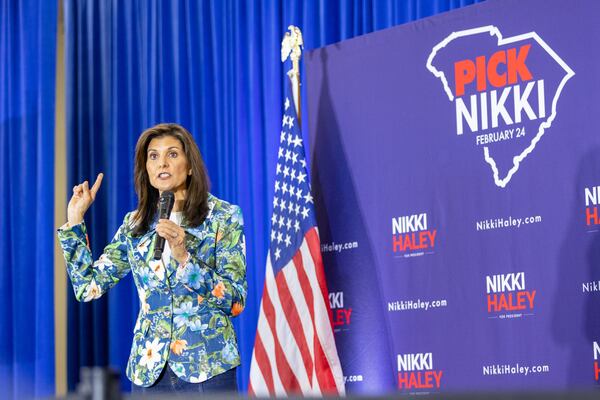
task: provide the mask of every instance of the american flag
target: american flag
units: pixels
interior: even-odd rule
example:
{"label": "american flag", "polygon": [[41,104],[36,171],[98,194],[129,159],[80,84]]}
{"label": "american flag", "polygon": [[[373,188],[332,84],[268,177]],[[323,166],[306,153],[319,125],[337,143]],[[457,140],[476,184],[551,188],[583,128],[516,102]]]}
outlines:
{"label": "american flag", "polygon": [[330,308],[311,193],[307,173],[304,146],[289,86],[285,100],[276,170],[269,252],[267,259],[265,281],[250,372],[249,394],[259,396],[345,394],[343,376],[335,344],[330,316]]}

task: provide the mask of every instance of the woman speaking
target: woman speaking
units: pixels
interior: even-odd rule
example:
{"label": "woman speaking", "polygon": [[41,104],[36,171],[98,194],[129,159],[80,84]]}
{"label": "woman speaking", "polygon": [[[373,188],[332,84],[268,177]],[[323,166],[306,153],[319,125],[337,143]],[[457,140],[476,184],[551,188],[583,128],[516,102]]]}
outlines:
{"label": "woman speaking", "polygon": [[[91,189],[86,181],[74,187],[68,206],[68,222],[58,230],[58,236],[63,250],[68,272],[77,300],[90,301],[100,297],[131,271],[137,288],[141,307],[134,330],[134,336],[126,374],[134,384],[134,392],[194,392],[233,391],[237,389],[235,368],[241,363],[231,319],[243,310],[247,287],[243,221],[240,208],[217,198],[209,193],[209,181],[204,163],[198,148],[189,132],[178,124],[159,124],[143,132],[136,145],[134,174],[138,205],[136,210],[125,215],[123,222],[99,259],[94,262],[86,238],[85,213],[95,199],[103,178],[100,173]],[[170,191],[174,200],[172,213],[160,216],[156,207],[166,196]],[[164,238],[164,251],[156,250],[158,238]]]}

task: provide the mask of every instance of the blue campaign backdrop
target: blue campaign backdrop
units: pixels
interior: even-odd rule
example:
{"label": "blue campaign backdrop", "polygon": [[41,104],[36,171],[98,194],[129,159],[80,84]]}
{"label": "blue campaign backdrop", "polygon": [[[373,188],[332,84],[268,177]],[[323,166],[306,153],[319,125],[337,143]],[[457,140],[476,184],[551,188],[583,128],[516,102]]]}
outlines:
{"label": "blue campaign backdrop", "polygon": [[0,5],[0,155],[1,162],[0,194],[0,290],[2,297],[0,304],[0,386],[3,398],[30,398],[34,396],[50,396],[54,394],[54,340],[53,273],[54,229],[53,224],[54,186],[54,121],[57,3],[51,2],[1,0]]}
{"label": "blue campaign backdrop", "polygon": [[[274,1],[256,2],[220,1],[131,1],[125,2],[63,1],[66,56],[66,88],[55,88],[57,2],[1,0],[0,13],[0,146],[2,161],[0,206],[2,210],[0,256],[5,265],[0,270],[0,287],[4,296],[0,311],[0,381],[10,397],[46,396],[54,392],[53,247],[56,227],[65,221],[54,221],[54,110],[55,89],[67,91],[68,181],[71,186],[102,171],[107,174],[103,187],[87,218],[93,250],[97,256],[118,225],[126,211],[136,207],[132,181],[133,146],[141,130],[159,121],[178,121],[193,132],[207,162],[215,194],[241,205],[246,217],[249,293],[247,308],[236,323],[244,361],[239,373],[240,388],[246,388],[267,250],[268,229],[285,70],[279,61],[280,41],[289,23],[302,28],[307,50],[477,2],[473,0],[391,1]],[[129,277],[104,298],[92,304],[76,304],[69,292],[68,317],[68,387],[73,391],[82,365],[113,365],[123,373],[138,305],[132,282]],[[123,377],[123,389],[130,387]]]}
{"label": "blue campaign backdrop", "polygon": [[305,57],[313,189],[333,310],[336,340],[349,391],[368,390],[376,386],[406,393],[523,391],[592,390],[600,388],[600,167],[598,126],[600,77],[591,44],[600,41],[600,3],[594,0],[582,0],[565,12],[572,3],[564,0],[495,0],[307,52]]}

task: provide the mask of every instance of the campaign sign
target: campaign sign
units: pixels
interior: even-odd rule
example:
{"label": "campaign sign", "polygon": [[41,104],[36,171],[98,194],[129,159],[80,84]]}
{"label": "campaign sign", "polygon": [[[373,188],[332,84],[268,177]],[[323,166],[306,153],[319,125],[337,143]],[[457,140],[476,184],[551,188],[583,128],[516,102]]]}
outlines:
{"label": "campaign sign", "polygon": [[600,57],[594,46],[600,42],[600,2],[593,0],[492,0],[476,5],[359,37],[306,53],[307,108],[305,119],[310,136],[312,184],[333,313],[332,320],[348,392],[376,393],[387,391],[417,394],[462,391],[599,389],[600,325],[600,130]]}

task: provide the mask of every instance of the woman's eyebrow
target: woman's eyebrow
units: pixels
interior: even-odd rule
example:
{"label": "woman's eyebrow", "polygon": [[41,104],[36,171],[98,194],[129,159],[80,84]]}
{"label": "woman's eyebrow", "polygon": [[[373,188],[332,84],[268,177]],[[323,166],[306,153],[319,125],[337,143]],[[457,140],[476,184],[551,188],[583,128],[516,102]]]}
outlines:
{"label": "woman's eyebrow", "polygon": [[[167,150],[176,149],[181,150],[181,148],[177,146],[172,146],[168,148],[167,149]],[[147,152],[154,151],[158,151],[158,150],[153,148],[149,148],[147,151]]]}

